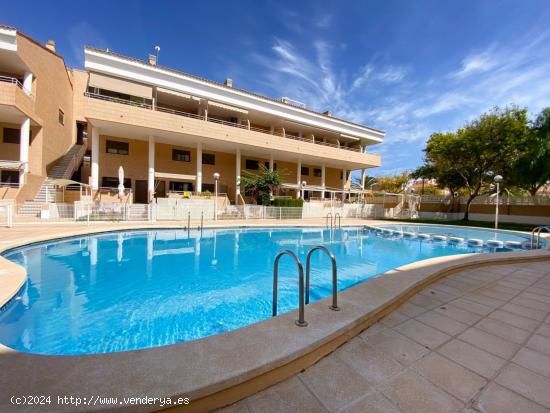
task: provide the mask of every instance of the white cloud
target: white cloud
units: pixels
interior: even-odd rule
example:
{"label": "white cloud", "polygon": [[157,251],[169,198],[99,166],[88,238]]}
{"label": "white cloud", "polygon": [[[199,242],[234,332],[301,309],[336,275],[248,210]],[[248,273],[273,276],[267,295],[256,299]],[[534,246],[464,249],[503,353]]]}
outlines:
{"label": "white cloud", "polygon": [[84,46],[89,45],[101,48],[107,48],[108,44],[101,34],[93,26],[93,25],[85,21],[81,21],[69,29],[68,34],[68,38],[73,55],[73,59],[79,66],[83,66],[84,62]]}

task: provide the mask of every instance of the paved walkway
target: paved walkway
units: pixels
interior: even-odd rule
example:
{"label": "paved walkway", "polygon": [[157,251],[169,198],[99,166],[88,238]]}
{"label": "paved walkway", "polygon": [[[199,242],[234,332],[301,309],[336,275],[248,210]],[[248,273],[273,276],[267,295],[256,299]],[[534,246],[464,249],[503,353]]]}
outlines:
{"label": "paved walkway", "polygon": [[424,413],[455,412],[533,413],[550,411],[550,262],[541,263],[495,266],[460,272],[444,279],[418,294],[396,311],[305,371],[295,376],[220,411],[224,413],[237,412],[347,412],[351,413],[414,412]]}

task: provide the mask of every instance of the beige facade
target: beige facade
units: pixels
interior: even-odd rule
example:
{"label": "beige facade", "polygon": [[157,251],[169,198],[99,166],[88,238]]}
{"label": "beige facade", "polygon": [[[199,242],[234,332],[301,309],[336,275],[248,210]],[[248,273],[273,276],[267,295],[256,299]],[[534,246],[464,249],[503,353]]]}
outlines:
{"label": "beige facade", "polygon": [[[211,191],[214,184],[214,174],[219,173],[219,191],[227,194],[231,201],[239,202],[240,177],[257,171],[255,163],[279,169],[287,187],[282,193],[300,197],[299,186],[307,185],[309,194],[324,195],[325,189],[334,191],[349,187],[349,171],[380,166],[380,156],[367,152],[367,147],[382,140],[383,132],[292,105],[286,100],[275,100],[233,88],[231,83],[222,85],[138,60],[95,49],[85,49],[86,70],[67,70],[60,55],[18,32],[16,36],[17,52],[0,52],[0,73],[18,80],[14,83],[0,82],[0,108],[10,108],[1,112],[0,128],[21,128],[22,119],[30,119],[31,135],[28,156],[28,170],[16,195],[19,202],[33,197],[46,177],[50,166],[87,135],[87,152],[80,170],[80,180],[98,191],[104,186],[113,186],[122,165],[135,202],[148,202],[152,196],[167,196],[169,191]],[[0,161],[25,161],[20,145],[1,141],[0,146]],[[189,82],[194,82],[196,93],[185,92]],[[19,73],[9,72],[15,60],[20,67]],[[102,71],[96,70],[96,59],[101,59]],[[15,192],[4,190],[4,197],[13,197]],[[31,93],[27,93],[23,84],[31,85]],[[119,73],[113,77],[110,66]],[[32,72],[31,83],[27,77]],[[11,117],[6,112],[17,114]]]}

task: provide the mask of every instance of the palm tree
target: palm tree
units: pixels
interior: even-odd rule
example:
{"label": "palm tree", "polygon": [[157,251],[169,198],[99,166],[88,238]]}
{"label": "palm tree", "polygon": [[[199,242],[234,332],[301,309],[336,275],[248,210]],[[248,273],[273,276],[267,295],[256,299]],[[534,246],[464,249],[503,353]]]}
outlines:
{"label": "palm tree", "polygon": [[271,201],[271,194],[275,192],[282,184],[282,177],[280,172],[276,170],[271,171],[262,164],[258,164],[261,172],[257,174],[245,171],[245,175],[241,177],[241,183],[243,186],[246,193],[250,193],[252,197],[258,205],[270,205]]}

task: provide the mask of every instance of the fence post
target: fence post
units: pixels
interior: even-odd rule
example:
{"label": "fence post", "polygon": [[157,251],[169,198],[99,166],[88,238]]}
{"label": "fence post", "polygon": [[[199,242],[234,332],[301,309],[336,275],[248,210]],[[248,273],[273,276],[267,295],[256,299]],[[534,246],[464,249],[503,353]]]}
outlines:
{"label": "fence post", "polygon": [[283,219],[282,218],[282,207],[279,207],[279,220]]}

